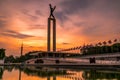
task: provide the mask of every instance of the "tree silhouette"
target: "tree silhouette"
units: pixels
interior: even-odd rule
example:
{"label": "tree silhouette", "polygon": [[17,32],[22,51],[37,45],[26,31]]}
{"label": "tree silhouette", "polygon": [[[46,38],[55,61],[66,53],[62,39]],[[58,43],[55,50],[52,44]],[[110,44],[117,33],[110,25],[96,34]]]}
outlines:
{"label": "tree silhouette", "polygon": [[[110,48],[109,52],[113,52],[113,49],[111,45],[110,47]],[[110,46],[112,43],[111,39],[110,41],[109,39],[108,43]]]}
{"label": "tree silhouette", "polygon": [[116,44],[117,40],[117,39],[115,39],[114,41]]}
{"label": "tree silhouette", "polygon": [[6,58],[5,57],[5,49],[1,48],[0,51],[0,59]]}
{"label": "tree silhouette", "polygon": [[112,44],[112,41],[110,40],[109,39],[108,44]]}
{"label": "tree silhouette", "polygon": [[100,42],[97,44],[101,46],[103,44]]}
{"label": "tree silhouette", "polygon": [[[97,43],[94,47],[93,45],[85,45],[81,47],[81,49],[80,49],[82,53],[83,53],[84,55],[90,55],[90,54],[100,54],[100,53],[103,54],[103,53],[115,53],[115,52],[120,52],[120,43],[115,43],[113,45],[107,45],[107,42],[105,41],[101,43],[101,42]],[[112,41],[111,40],[108,41],[108,44],[112,44]],[[103,45],[102,45],[103,44]],[[101,45],[102,45],[102,46]]]}

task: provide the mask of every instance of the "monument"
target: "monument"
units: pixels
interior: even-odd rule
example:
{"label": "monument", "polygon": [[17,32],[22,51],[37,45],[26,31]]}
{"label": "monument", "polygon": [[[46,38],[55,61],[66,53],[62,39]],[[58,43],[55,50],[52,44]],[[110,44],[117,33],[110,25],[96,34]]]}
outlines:
{"label": "monument", "polygon": [[21,50],[20,48],[21,52],[20,51],[22,57],[23,53],[23,42],[21,45]]}
{"label": "monument", "polygon": [[[56,50],[56,20],[53,14],[54,11],[56,7],[55,5],[53,8],[51,4],[49,4],[50,8],[50,16],[48,18],[48,27],[47,40],[47,51],[51,51],[51,27],[52,27],[53,31],[53,52],[57,51]],[[52,25],[52,26],[51,26],[51,25]]]}

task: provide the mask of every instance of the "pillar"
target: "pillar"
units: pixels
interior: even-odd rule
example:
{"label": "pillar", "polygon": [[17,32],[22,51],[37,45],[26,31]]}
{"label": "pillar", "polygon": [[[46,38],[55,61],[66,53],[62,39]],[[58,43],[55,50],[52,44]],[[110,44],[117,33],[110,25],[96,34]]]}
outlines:
{"label": "pillar", "polygon": [[51,26],[50,21],[51,21],[49,17],[48,19],[48,28],[47,41],[47,51],[50,51],[50,24]]}
{"label": "pillar", "polygon": [[55,53],[56,49],[56,19],[53,19],[53,50]]}
{"label": "pillar", "polygon": [[[54,18],[48,18],[48,28],[47,41],[47,51],[51,51],[51,26],[53,30],[53,52],[57,51],[56,50],[56,19]],[[50,25],[53,24],[52,26]]]}

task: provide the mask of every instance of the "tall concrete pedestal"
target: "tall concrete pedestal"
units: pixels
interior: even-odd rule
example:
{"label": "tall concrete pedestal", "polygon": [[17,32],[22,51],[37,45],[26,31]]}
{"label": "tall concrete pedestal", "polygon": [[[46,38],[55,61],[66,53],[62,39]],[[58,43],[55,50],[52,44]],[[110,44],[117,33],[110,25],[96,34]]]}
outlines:
{"label": "tall concrete pedestal", "polygon": [[[51,28],[53,28],[53,52],[57,51],[56,50],[56,19],[54,18],[48,18],[48,28],[47,41],[47,51],[51,51]],[[51,25],[52,25],[52,26],[51,27]]]}

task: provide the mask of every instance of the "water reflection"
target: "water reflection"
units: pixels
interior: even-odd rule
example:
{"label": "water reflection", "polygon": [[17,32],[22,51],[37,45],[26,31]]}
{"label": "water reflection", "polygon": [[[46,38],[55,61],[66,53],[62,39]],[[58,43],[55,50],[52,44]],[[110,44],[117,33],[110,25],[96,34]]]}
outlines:
{"label": "water reflection", "polygon": [[2,67],[1,69],[0,67],[0,79],[2,79],[3,71]]}
{"label": "water reflection", "polygon": [[91,70],[89,71],[85,71],[84,76],[85,74],[84,78],[85,76],[85,79],[92,79],[90,78],[95,79],[101,79],[99,80],[104,79],[109,79],[107,80],[113,79],[120,80],[120,72],[114,71],[110,71],[96,70]]}
{"label": "water reflection", "polygon": [[19,80],[21,80],[21,70],[19,70]]}
{"label": "water reflection", "polygon": [[39,67],[26,67],[22,68],[18,68],[25,73],[30,76],[35,76],[44,77],[42,78],[47,77],[47,80],[50,80],[50,77],[53,77],[53,80],[56,80],[56,76],[63,75],[67,74],[66,70],[61,69],[57,68],[51,68],[43,67],[45,68]]}
{"label": "water reflection", "polygon": [[55,68],[41,67],[37,67],[33,66],[29,67],[21,66],[22,67],[16,66],[0,66],[0,80],[120,80],[120,71],[118,70],[103,70],[87,69],[71,69]]}

